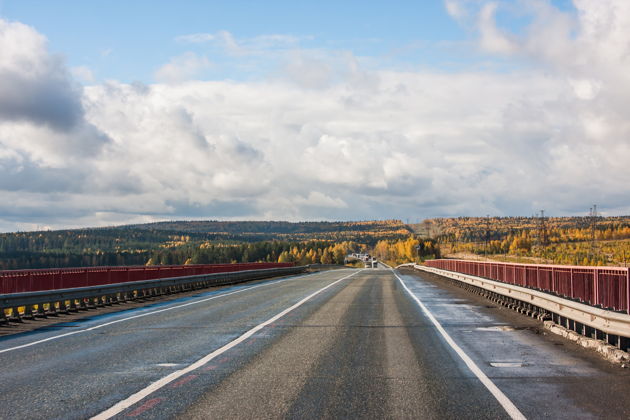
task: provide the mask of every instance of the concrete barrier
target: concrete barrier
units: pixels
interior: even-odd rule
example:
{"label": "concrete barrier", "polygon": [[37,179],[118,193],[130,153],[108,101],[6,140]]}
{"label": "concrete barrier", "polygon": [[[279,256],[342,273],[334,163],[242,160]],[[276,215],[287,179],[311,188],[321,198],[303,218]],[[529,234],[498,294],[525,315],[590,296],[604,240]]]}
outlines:
{"label": "concrete barrier", "polygon": [[478,289],[485,295],[503,298],[503,303],[512,308],[544,320],[551,320],[565,328],[576,332],[587,337],[602,340],[623,350],[627,350],[630,346],[630,315],[591,306],[540,291],[466,274],[413,264],[406,264],[405,266],[451,279]]}

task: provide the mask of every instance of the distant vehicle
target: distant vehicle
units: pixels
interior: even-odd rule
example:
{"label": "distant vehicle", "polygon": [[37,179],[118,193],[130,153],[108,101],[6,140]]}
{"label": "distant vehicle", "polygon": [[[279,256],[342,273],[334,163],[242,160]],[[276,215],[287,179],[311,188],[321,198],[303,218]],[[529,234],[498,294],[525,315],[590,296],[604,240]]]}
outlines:
{"label": "distant vehicle", "polygon": [[365,268],[377,268],[378,266],[378,260],[375,258],[370,258],[370,259],[365,261]]}

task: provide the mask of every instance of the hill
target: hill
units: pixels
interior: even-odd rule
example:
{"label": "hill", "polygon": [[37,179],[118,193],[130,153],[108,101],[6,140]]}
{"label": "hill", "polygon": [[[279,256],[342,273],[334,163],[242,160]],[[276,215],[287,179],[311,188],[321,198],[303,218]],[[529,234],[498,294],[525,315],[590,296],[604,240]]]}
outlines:
{"label": "hill", "polygon": [[438,243],[444,257],[477,258],[482,255],[496,260],[584,265],[626,265],[630,259],[630,216],[607,217],[597,216],[571,217],[469,217],[427,219],[419,224],[409,226],[412,230],[421,236],[434,238]]}
{"label": "hill", "polygon": [[384,239],[398,239],[408,236],[412,230],[398,220],[379,221],[331,222],[227,221],[176,221],[97,228],[51,231],[0,233],[0,269],[42,268],[53,267],[144,264],[148,262],[153,263],[183,264],[188,261],[206,263],[240,261],[245,262],[278,259],[282,252],[296,248],[295,255],[286,258],[296,258],[302,250],[313,250],[316,258],[318,249],[322,257],[325,249],[339,243],[352,243],[352,246],[368,248]]}
{"label": "hill", "polygon": [[296,222],[274,221],[174,221],[122,226],[118,229],[141,230],[160,232],[169,232],[175,234],[195,234],[214,239],[231,239],[247,241],[268,240],[310,240],[314,239],[329,240],[356,240],[361,238],[371,242],[376,238],[393,237],[410,233],[410,229],[399,220],[385,220],[383,221],[332,222]]}

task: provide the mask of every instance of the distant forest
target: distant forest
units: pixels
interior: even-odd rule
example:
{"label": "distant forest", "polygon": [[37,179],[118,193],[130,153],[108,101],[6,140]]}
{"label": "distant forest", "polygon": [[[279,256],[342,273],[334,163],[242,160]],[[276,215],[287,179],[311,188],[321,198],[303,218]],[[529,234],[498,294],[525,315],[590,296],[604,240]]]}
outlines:
{"label": "distant forest", "polygon": [[307,263],[338,260],[341,250],[367,250],[381,240],[396,240],[410,236],[411,229],[398,220],[380,221],[338,222],[303,222],[299,223],[264,221],[260,222],[179,221],[85,229],[51,231],[0,233],[0,270],[13,269],[120,265],[251,262],[262,261],[293,261]]}
{"label": "distant forest", "polygon": [[307,222],[299,223],[264,221],[256,222],[176,221],[102,228],[51,231],[0,233],[0,270],[38,268],[126,265],[190,264],[272,261],[287,261],[301,264],[342,262],[346,253],[354,251],[369,252],[392,264],[443,257],[477,259],[484,258],[501,261],[589,265],[630,265],[630,217],[587,217],[469,217],[428,219],[419,224],[407,225],[398,220],[346,222]]}
{"label": "distant forest", "polygon": [[630,261],[630,216],[607,217],[597,216],[584,216],[582,217],[468,217],[428,219],[421,223],[409,226],[420,236],[434,239],[439,245],[442,255],[453,258],[485,257],[503,261],[548,263],[578,265],[628,265]]}

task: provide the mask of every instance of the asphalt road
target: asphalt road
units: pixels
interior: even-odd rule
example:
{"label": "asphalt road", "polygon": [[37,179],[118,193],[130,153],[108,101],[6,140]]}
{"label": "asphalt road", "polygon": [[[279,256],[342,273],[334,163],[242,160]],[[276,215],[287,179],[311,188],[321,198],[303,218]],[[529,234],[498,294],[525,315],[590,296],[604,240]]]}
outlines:
{"label": "asphalt road", "polygon": [[384,269],[350,270],[346,269],[240,285],[119,312],[95,316],[30,332],[0,338],[0,417],[37,419],[130,418],[424,418],[630,418],[630,374],[569,343],[543,333],[538,322],[489,303],[426,274],[395,273]]}

